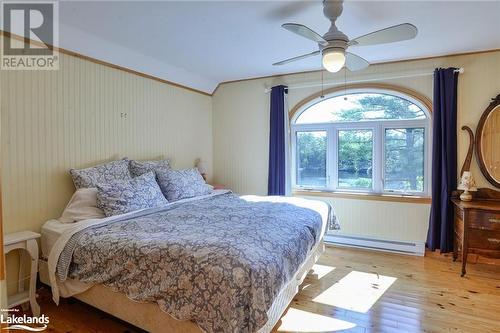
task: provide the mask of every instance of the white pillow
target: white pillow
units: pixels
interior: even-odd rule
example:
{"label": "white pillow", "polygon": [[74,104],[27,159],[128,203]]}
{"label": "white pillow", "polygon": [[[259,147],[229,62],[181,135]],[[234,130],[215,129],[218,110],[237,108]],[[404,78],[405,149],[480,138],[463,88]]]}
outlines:
{"label": "white pillow", "polygon": [[72,223],[88,219],[99,219],[105,217],[103,210],[97,207],[97,188],[81,188],[76,191],[73,195],[66,207],[62,215],[59,219],[60,222],[65,223]]}

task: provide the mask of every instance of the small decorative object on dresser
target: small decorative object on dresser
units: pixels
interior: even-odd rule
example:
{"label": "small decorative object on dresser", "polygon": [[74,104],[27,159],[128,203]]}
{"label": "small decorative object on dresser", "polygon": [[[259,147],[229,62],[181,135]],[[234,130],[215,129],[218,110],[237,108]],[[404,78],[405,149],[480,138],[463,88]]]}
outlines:
{"label": "small decorative object on dresser", "polygon": [[472,194],[468,191],[477,191],[476,185],[473,177],[471,172],[469,171],[464,171],[461,177],[461,179],[459,185],[457,189],[465,191],[460,195],[460,199],[463,201],[471,201],[472,199]]}

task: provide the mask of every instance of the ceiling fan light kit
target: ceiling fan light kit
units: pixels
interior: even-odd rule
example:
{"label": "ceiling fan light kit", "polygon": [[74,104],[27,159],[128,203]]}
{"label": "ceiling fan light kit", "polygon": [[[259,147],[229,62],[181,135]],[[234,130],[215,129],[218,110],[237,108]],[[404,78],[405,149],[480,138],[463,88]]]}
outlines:
{"label": "ceiling fan light kit", "polygon": [[322,63],[324,68],[328,71],[334,73],[340,71],[344,67],[346,60],[345,53],[344,49],[332,47],[333,48],[322,49]]}
{"label": "ceiling fan light kit", "polygon": [[351,71],[361,70],[369,66],[369,62],[361,57],[352,53],[345,51],[351,46],[362,46],[389,43],[407,40],[415,38],[418,32],[417,28],[413,25],[408,23],[404,23],[376,31],[351,40],[335,26],[335,22],[341,14],[343,10],[343,0],[323,0],[323,14],[330,20],[331,24],[329,31],[322,36],[306,26],[295,23],[286,23],[281,26],[287,30],[317,43],[319,50],[284,60],[273,64],[274,65],[283,65],[295,61],[321,54],[323,67],[328,71],[334,73],[339,71],[345,66]]}

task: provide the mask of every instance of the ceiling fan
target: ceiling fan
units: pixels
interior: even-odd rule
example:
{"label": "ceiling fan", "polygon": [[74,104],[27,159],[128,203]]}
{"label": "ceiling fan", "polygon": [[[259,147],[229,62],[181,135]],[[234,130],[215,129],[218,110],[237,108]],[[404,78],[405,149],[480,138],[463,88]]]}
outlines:
{"label": "ceiling fan", "polygon": [[362,57],[346,51],[351,46],[362,46],[389,43],[407,40],[415,38],[418,32],[417,27],[409,23],[405,23],[393,26],[370,33],[351,40],[337,28],[335,22],[341,14],[343,10],[343,0],[323,0],[323,13],[331,22],[330,30],[322,36],[311,29],[303,25],[294,23],[286,23],[281,26],[285,29],[306,38],[318,43],[319,50],[306,54],[284,60],[273,64],[274,65],[282,65],[309,57],[321,54],[323,67],[328,71],[335,73],[345,66],[351,71],[361,70],[369,66],[369,62]]}

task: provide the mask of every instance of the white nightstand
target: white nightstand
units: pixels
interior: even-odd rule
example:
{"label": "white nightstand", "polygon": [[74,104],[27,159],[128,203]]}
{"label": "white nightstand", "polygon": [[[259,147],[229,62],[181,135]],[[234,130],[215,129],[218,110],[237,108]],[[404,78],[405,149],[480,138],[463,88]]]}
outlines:
{"label": "white nightstand", "polygon": [[[34,316],[40,316],[40,308],[36,300],[36,284],[38,268],[38,245],[36,239],[40,238],[41,235],[37,233],[29,231],[23,231],[21,232],[6,234],[4,237],[4,252],[6,254],[13,250],[20,249],[19,281],[18,286],[18,293],[8,297],[8,307],[10,308],[25,303],[29,301]],[[28,292],[24,290],[24,282],[23,278],[25,274],[24,267],[24,259],[27,252],[31,258],[31,266],[29,288]]]}

